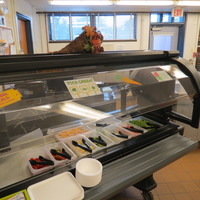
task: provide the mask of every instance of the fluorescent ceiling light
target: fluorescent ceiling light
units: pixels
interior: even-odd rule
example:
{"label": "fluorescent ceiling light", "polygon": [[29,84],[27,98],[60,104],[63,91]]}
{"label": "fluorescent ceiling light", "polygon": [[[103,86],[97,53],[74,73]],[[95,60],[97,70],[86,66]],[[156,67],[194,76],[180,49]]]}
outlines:
{"label": "fluorescent ceiling light", "polygon": [[175,4],[178,6],[200,6],[200,1],[179,1]]}
{"label": "fluorescent ceiling light", "polygon": [[[115,1],[109,0],[49,0],[48,2],[53,5],[114,5],[126,5],[151,6],[168,6],[172,5],[179,6],[200,6],[200,1],[174,1],[170,0],[166,1],[147,1],[149,0],[143,1],[125,0],[119,0]],[[0,3],[4,3],[4,1],[2,0],[0,0]]]}
{"label": "fluorescent ceiling light", "polygon": [[160,6],[173,5],[173,1],[125,1],[121,0],[123,1],[118,1],[117,0],[116,5],[136,5],[147,6],[156,5]]}
{"label": "fluorescent ceiling light", "polygon": [[4,0],[0,0],[0,3],[4,3]]}
{"label": "fluorescent ceiling light", "polygon": [[73,1],[69,0],[49,0],[49,3],[53,5],[111,5],[114,4],[110,1],[106,0],[84,0],[86,1],[82,0],[71,0]]}

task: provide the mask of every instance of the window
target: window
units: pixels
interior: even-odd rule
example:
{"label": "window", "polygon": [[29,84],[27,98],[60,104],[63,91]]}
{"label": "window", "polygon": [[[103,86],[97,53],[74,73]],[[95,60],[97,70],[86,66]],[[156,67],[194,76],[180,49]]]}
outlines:
{"label": "window", "polygon": [[49,17],[49,37],[50,41],[57,41],[70,40],[74,40],[82,31],[82,27],[83,27],[90,24],[90,16],[89,18],[87,14],[78,14],[80,15],[72,14],[50,14]]}
{"label": "window", "polygon": [[90,17],[87,16],[89,15],[73,15],[71,16],[72,32],[72,40],[73,40],[77,37],[79,36],[82,31],[82,27],[86,26],[84,25],[89,25],[90,23]]}
{"label": "window", "polygon": [[184,23],[184,17],[173,17],[172,18],[171,13],[151,13],[151,17],[150,19],[151,23]]}
{"label": "window", "polygon": [[162,22],[165,23],[171,23],[172,22],[172,18],[170,13],[163,13],[162,18]]}
{"label": "window", "polygon": [[61,14],[53,13],[48,15],[49,21],[49,41],[57,41],[74,40],[78,36],[79,36],[82,31],[82,27],[86,25],[91,25],[96,27],[103,35],[105,40],[136,40],[136,15],[131,13],[120,14],[116,13],[111,14],[101,13],[89,14],[91,13],[81,13],[77,14],[73,13],[63,13]]}
{"label": "window", "polygon": [[184,17],[174,17],[174,22],[179,23],[183,23],[184,21]]}
{"label": "window", "polygon": [[114,38],[114,16],[110,15],[100,15],[96,16],[96,26],[97,30],[99,30],[102,34],[104,36],[104,40],[113,40]]}
{"label": "window", "polygon": [[160,22],[161,21],[160,16],[160,14],[154,13],[152,13],[151,16],[151,22]]}
{"label": "window", "polygon": [[133,26],[134,26],[134,19],[132,19],[132,15],[116,15],[116,39],[131,39],[133,38],[132,34],[134,33],[131,31]]}
{"label": "window", "polygon": [[104,40],[135,40],[136,38],[136,16],[133,14],[118,14],[114,13],[116,14],[98,14],[96,17],[96,26],[99,31],[103,34],[104,38]]}
{"label": "window", "polygon": [[70,39],[69,20],[69,16],[67,15],[57,14],[53,14],[49,16],[50,24],[49,22],[50,36],[50,40],[68,40]]}

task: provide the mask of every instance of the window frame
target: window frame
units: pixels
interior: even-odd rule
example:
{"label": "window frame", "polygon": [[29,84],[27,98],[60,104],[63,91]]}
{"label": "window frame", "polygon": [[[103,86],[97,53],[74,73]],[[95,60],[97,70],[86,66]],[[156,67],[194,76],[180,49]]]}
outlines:
{"label": "window frame", "polygon": [[[133,39],[117,39],[105,40],[104,38],[104,41],[109,42],[125,42],[129,41],[133,42],[137,41],[137,13],[129,12],[125,12],[121,13],[121,12],[110,13],[104,12],[90,13],[86,12],[88,13],[81,12],[83,13],[71,13],[65,12],[67,13],[50,13],[47,15],[48,25],[48,42],[51,43],[60,43],[69,42],[73,41],[72,32],[72,21],[71,17],[74,16],[78,16],[85,15],[89,18],[88,21],[89,21],[91,26],[96,27],[96,16],[100,16],[100,15],[104,16],[108,15],[106,16],[112,15],[114,20],[114,26],[113,24],[114,33],[113,31],[114,37],[115,39],[116,37],[116,16],[119,15],[130,15],[130,23],[132,23],[132,30],[130,30],[130,32],[132,36]],[[50,21],[50,16],[54,15],[64,15],[69,16],[70,32],[70,40],[52,40],[52,36],[54,31],[52,29]],[[99,30],[98,28],[97,26],[97,30]],[[134,19],[133,17],[134,15]]]}
{"label": "window frame", "polygon": [[[50,13],[47,15],[48,25],[48,42],[51,43],[58,43],[69,42],[73,41],[73,37],[72,24],[72,17],[75,16],[86,16],[87,18],[89,17],[88,13]],[[54,32],[52,29],[50,19],[51,16],[68,16],[69,18],[69,32],[70,40],[53,40],[52,37],[53,33],[57,32],[55,30],[54,28]],[[86,19],[88,20],[86,21],[91,23],[91,19]],[[54,23],[54,20],[53,21]]]}
{"label": "window frame", "polygon": [[[56,32],[54,27],[54,31],[52,31],[52,29],[50,21],[50,16],[54,16],[52,17],[57,16],[63,16],[61,15],[66,16],[68,16],[69,18],[69,27],[71,23],[70,24],[70,13],[51,13],[49,14],[48,15],[48,38],[49,42],[51,41],[55,42],[55,41],[59,43],[61,43],[63,41],[71,41],[69,40],[55,40],[51,39],[51,40],[49,39],[54,37],[52,37],[54,35],[55,38],[55,32]],[[53,26],[55,27],[55,25],[53,22]],[[69,36],[70,34],[70,29],[69,31]],[[51,34],[51,38],[50,35],[50,33]],[[54,23],[54,20],[53,21]]]}
{"label": "window frame", "polygon": [[[172,18],[171,13],[167,12],[163,12],[161,13],[157,12],[153,12],[151,13],[150,14],[150,24],[172,24],[170,25],[177,24],[184,24],[185,22],[185,15],[183,15],[183,21],[181,22],[177,22],[173,21],[175,20],[175,17],[173,17]],[[160,21],[158,22],[151,22],[151,16],[152,14],[156,14],[159,15]],[[171,19],[171,21],[165,22],[163,22],[163,15],[166,14],[170,15]]]}

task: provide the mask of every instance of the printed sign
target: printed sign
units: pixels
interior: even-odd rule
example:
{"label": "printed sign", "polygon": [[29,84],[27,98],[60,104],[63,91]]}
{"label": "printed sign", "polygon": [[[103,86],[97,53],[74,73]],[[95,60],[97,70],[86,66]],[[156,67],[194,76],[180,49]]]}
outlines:
{"label": "printed sign", "polygon": [[183,17],[183,9],[181,8],[174,8],[176,9],[172,9],[172,17]]}
{"label": "printed sign", "polygon": [[9,105],[14,103],[20,101],[22,96],[18,90],[11,89],[1,92],[0,93],[0,108],[2,108]]}
{"label": "printed sign", "polygon": [[131,84],[142,85],[142,84],[131,79],[126,77],[122,77],[122,81],[126,83]]}
{"label": "printed sign", "polygon": [[160,82],[165,81],[172,80],[172,79],[168,74],[167,72],[163,71],[154,71],[156,72],[151,72],[156,79]]}
{"label": "printed sign", "polygon": [[88,78],[84,79],[77,79],[73,80],[65,81],[64,82],[66,85],[69,91],[73,98],[77,98],[91,96],[95,95],[102,94],[102,93],[97,85],[94,81],[93,78]]}

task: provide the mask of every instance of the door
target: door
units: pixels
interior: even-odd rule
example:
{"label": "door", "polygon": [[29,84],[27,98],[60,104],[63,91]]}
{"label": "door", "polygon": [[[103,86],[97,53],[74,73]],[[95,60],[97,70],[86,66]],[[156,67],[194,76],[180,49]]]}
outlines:
{"label": "door", "polygon": [[25,21],[21,19],[18,18],[18,22],[19,38],[20,46],[20,50],[22,54],[28,54],[28,50],[27,35]]}
{"label": "door", "polygon": [[162,26],[154,27],[156,26],[152,27],[151,26],[150,37],[150,50],[167,50],[165,51],[174,50],[178,50],[178,39],[179,27],[175,26]]}
{"label": "door", "polygon": [[18,27],[18,31],[20,47],[20,52],[23,54],[29,54],[33,53],[33,49],[32,38],[31,30],[30,19],[27,17],[19,13],[17,13]]}

